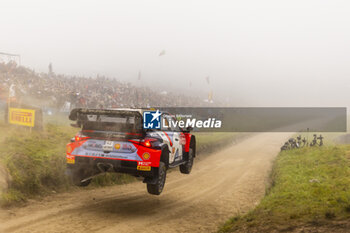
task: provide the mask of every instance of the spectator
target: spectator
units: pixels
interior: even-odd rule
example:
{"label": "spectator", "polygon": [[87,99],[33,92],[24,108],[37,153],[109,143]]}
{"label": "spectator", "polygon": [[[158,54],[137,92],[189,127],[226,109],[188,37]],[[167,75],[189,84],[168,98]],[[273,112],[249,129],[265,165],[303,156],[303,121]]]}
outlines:
{"label": "spectator", "polygon": [[71,108],[78,107],[99,108],[104,107],[108,108],[123,107],[139,107],[162,106],[172,107],[181,106],[203,106],[204,102],[197,98],[169,92],[170,91],[157,92],[147,87],[136,87],[129,83],[122,82],[115,79],[110,79],[103,76],[98,76],[97,78],[73,77],[55,74],[51,71],[50,75],[45,73],[37,73],[34,71],[11,62],[12,63],[0,63],[0,98],[2,99],[6,96],[11,85],[16,85],[16,98],[21,100],[23,103],[32,104],[34,101],[36,105],[47,108],[62,109],[68,106]]}

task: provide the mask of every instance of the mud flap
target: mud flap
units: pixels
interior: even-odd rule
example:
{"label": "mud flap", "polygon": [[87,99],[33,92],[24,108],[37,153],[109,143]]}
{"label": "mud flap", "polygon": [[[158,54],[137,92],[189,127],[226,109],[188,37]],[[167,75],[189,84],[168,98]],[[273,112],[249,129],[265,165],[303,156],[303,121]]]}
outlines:
{"label": "mud flap", "polygon": [[145,180],[144,178],[143,183],[152,184],[156,184],[158,180],[158,177],[156,176],[152,177],[145,177]]}
{"label": "mud flap", "polygon": [[158,180],[158,168],[152,168],[152,171],[153,175],[148,177],[145,177],[143,181],[143,183],[152,184],[156,184]]}

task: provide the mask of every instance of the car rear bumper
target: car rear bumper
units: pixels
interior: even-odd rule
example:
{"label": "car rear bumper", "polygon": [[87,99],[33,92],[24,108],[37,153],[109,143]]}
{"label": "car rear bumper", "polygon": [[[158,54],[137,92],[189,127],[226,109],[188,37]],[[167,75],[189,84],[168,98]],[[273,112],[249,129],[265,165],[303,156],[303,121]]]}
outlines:
{"label": "car rear bumper", "polygon": [[[93,173],[104,172],[113,172],[124,173],[136,176],[151,177],[155,174],[157,167],[151,167],[151,162],[146,162],[123,160],[103,158],[96,158],[74,155],[74,163],[67,163],[67,169],[87,169],[93,171]],[[140,166],[140,163],[145,163],[146,166]],[[69,157],[67,154],[67,162]]]}

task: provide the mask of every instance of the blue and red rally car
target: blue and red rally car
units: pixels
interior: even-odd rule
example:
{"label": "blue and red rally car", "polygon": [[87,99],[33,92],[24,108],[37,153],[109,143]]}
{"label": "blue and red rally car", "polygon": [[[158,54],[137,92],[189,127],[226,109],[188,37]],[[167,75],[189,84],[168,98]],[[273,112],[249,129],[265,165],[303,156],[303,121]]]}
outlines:
{"label": "blue and red rally car", "polygon": [[[84,109],[78,108],[71,111],[69,119],[76,122],[71,125],[82,129],[71,141],[67,146],[66,154],[67,162],[67,173],[71,176],[73,183],[79,186],[87,186],[93,177],[105,172],[111,172],[126,173],[134,176],[143,178],[143,182],[147,184],[147,189],[150,194],[159,195],[163,190],[166,178],[167,169],[179,166],[181,173],[190,174],[193,165],[193,161],[196,154],[196,143],[195,136],[190,133],[190,128],[184,129],[166,124],[156,129],[146,129],[144,126],[144,111],[150,111],[143,109]],[[163,112],[158,116],[165,121],[175,120],[175,118],[166,112]]]}

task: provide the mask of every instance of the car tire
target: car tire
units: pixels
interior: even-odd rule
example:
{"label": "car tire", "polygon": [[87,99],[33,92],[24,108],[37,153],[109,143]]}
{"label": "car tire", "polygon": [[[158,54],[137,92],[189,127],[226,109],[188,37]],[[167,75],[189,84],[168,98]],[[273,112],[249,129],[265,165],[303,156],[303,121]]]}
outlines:
{"label": "car tire", "polygon": [[155,184],[147,184],[147,192],[153,195],[160,195],[164,188],[166,177],[167,170],[166,166],[164,162],[160,161],[159,164],[158,172],[156,182]]}
{"label": "car tire", "polygon": [[191,171],[193,166],[194,158],[194,148],[191,146],[188,153],[188,157],[187,161],[183,164],[179,166],[180,170],[181,173],[186,174],[190,174]]}

